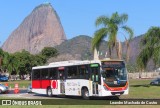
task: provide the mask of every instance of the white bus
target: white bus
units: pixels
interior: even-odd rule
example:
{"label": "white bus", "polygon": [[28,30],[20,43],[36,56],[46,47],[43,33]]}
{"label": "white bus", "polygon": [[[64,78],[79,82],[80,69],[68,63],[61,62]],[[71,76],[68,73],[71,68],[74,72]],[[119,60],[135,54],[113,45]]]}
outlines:
{"label": "white bus", "polygon": [[38,93],[41,94],[45,94],[49,96],[56,95],[82,96],[84,99],[88,99],[91,97],[98,97],[115,96],[119,97],[120,95],[124,95],[128,94],[128,90],[129,88],[127,71],[125,66],[125,62],[121,60],[113,60],[107,59],[109,60],[104,60],[84,61],[66,61],[50,63],[49,65],[45,66],[41,66],[33,67],[32,70],[32,92]]}

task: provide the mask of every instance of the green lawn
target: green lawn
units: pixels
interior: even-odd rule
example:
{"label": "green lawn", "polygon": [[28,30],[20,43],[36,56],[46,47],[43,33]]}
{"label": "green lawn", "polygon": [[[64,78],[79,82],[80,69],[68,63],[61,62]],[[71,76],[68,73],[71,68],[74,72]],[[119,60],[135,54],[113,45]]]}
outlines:
{"label": "green lawn", "polygon": [[[151,80],[149,79],[133,79],[135,80],[130,80],[129,83],[130,88],[129,89],[129,95],[119,97],[121,98],[119,99],[160,99],[160,86],[153,86],[149,85],[149,84]],[[41,106],[25,106],[23,107],[30,108],[36,107],[41,108],[48,108],[52,107],[57,108],[88,108],[100,108],[98,107],[105,108],[136,108],[134,107],[139,108],[159,108],[159,105],[153,105],[155,106],[149,105],[150,106],[144,105],[113,105],[46,105],[48,106],[45,105]],[[21,80],[23,81],[11,81],[7,82],[10,85],[8,86],[14,87],[14,84],[18,83],[21,88],[24,86],[27,87],[30,82],[31,84],[31,81],[25,81]],[[71,99],[71,103],[72,101],[77,102],[83,104],[84,101],[85,103],[85,100],[73,99]],[[23,106],[11,106],[9,107],[16,108],[20,108]],[[90,100],[94,103],[95,103],[99,100]],[[0,98],[2,99],[6,99],[8,98],[2,97]],[[3,108],[8,108],[8,106],[3,106]],[[4,84],[7,83],[5,82],[1,82]],[[67,99],[68,102],[70,99]],[[101,100],[99,101],[103,101],[105,100]],[[37,98],[38,100],[38,97]]]}
{"label": "green lawn", "polygon": [[10,87],[13,88],[14,88],[15,84],[18,84],[19,86],[19,88],[27,88],[28,86],[31,82],[32,81],[24,80],[16,80],[18,81],[14,81],[2,82],[1,83],[5,85],[7,82],[10,89]]}
{"label": "green lawn", "polygon": [[[123,96],[121,96],[121,99],[160,99],[160,94],[159,96],[160,90],[160,86],[153,86],[149,85],[149,84],[151,80],[152,79],[133,79],[129,81],[129,86],[130,84],[129,91],[129,95]],[[31,81],[23,80],[19,80],[21,81],[16,81],[2,82],[0,83],[6,84],[4,83],[8,83],[9,87],[14,88],[15,83],[16,84],[19,84],[19,88],[26,88],[29,86],[27,85],[31,83]]]}
{"label": "green lawn", "polygon": [[150,80],[142,79],[133,79],[135,80],[130,80],[129,84],[130,86],[129,91],[129,95],[125,96],[121,96],[121,99],[160,99],[160,86],[151,86],[150,83],[151,80],[149,79]]}

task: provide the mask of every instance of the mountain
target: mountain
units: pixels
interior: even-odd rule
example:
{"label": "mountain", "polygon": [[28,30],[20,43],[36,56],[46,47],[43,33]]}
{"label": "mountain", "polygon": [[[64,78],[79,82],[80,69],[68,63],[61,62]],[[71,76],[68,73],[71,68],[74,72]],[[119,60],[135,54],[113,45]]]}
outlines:
{"label": "mountain", "polygon": [[[76,59],[81,60],[88,60],[86,59],[92,60],[93,58],[93,52],[91,50],[91,45],[92,37],[84,35],[80,35],[65,41],[59,45],[55,46],[55,47],[61,55],[56,58],[51,58],[48,62],[48,63],[56,61],[65,60],[72,60]],[[137,56],[138,56],[142,49],[140,46],[140,42],[144,35],[140,35],[133,38],[130,43],[130,58],[128,63],[132,66],[134,66],[136,63]],[[101,59],[105,58],[106,52],[108,52],[109,51],[107,47],[107,42],[105,41],[103,41],[100,46],[99,51],[99,58]],[[146,70],[150,71],[155,70],[155,66],[152,59],[150,60],[149,61]],[[126,53],[127,49],[125,43],[126,42],[122,42],[122,59],[125,59],[126,57]],[[116,58],[116,51],[115,48],[112,52],[112,58]],[[109,57],[108,53],[107,56],[108,57]]]}
{"label": "mountain", "polygon": [[[83,35],[78,35],[80,36],[77,36],[69,40],[64,41],[63,43],[55,47],[59,52],[61,54],[70,54],[74,56],[78,56],[80,60],[81,59],[93,59],[93,52],[91,50],[91,43],[92,37],[87,36]],[[142,39],[143,35],[139,36],[138,36],[133,39],[130,43],[130,50],[131,48],[130,55],[130,61],[131,63],[135,63],[137,61],[135,61],[137,57],[140,52],[141,51],[140,46],[139,44],[141,39]],[[106,53],[107,51],[108,53],[107,42],[105,41],[103,41],[100,46],[99,50],[100,58],[104,58]],[[127,48],[126,47],[125,43],[123,42],[122,41],[122,46],[123,54],[122,54],[125,58]],[[114,49],[112,53],[113,57],[116,57],[116,53]]]}
{"label": "mountain", "polygon": [[78,35],[80,36],[77,36],[71,39],[65,41],[61,44],[55,47],[59,52],[61,54],[68,54],[78,57],[78,59],[87,59],[88,56],[90,60],[93,56],[92,53],[90,49],[91,49],[91,42],[92,38],[88,36],[82,35]]}
{"label": "mountain", "polygon": [[[68,57],[68,56],[64,59],[64,56],[57,57],[59,58],[63,58],[63,60],[67,60],[74,59],[85,60],[87,59],[92,60],[93,58],[93,52],[91,50],[91,43],[92,37],[87,36],[83,35],[81,35],[65,41],[61,44],[55,47],[59,52],[61,56],[66,54],[66,55],[70,54],[70,57]],[[139,36],[134,37],[130,43],[130,57],[129,64],[134,65],[136,63],[136,59],[139,54],[141,50],[140,46],[140,42],[143,37],[143,35]],[[105,58],[106,52],[108,52],[107,46],[107,42],[105,41],[103,41],[100,46],[99,50],[100,58]],[[122,55],[124,60],[126,56],[126,51],[127,49],[125,43],[126,42],[122,42]],[[113,58],[117,57],[116,54],[116,50],[114,49],[112,53],[113,57],[112,55]],[[56,59],[54,58],[49,61],[50,62],[57,61],[62,59]],[[146,66],[150,69],[147,70],[152,70],[154,67],[150,65],[151,66]],[[109,57],[109,55],[106,56]],[[150,62],[149,64],[151,64]]]}
{"label": "mountain", "polygon": [[[143,37],[143,35],[142,35],[135,37],[130,43],[130,61],[131,63],[135,63],[136,61],[137,56],[138,56],[142,49],[140,47],[140,42]],[[122,47],[123,49],[123,53],[125,56],[126,51],[126,47],[124,42]]]}
{"label": "mountain", "polygon": [[5,51],[12,53],[19,51],[20,51],[23,49],[27,50],[28,51],[33,54],[39,53],[44,47],[46,47],[55,46],[60,44],[64,41],[66,40],[65,32],[64,31],[57,13],[56,12],[53,8],[50,3],[46,3],[48,4],[42,4],[36,7],[31,13],[31,14],[26,17],[17,29],[12,32],[9,37],[4,43],[1,48]]}

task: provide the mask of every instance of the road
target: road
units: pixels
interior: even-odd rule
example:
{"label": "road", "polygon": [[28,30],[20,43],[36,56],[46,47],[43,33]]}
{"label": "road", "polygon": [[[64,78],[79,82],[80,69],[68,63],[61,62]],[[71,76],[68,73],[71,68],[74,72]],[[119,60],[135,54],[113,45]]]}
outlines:
{"label": "road", "polygon": [[[81,101],[82,98],[77,96],[71,97],[73,96],[68,96],[66,97],[67,98],[54,96],[50,97],[46,96],[48,95],[39,94],[31,93],[27,93],[27,90],[26,89],[22,89],[18,92],[20,93],[15,94],[14,91],[15,90],[10,90],[9,93],[5,94],[0,94],[0,98],[1,96],[4,97],[13,98],[17,99],[15,98],[28,99],[67,99],[65,98],[70,99],[80,99]],[[100,99],[108,99],[106,98],[97,98]],[[113,98],[116,99],[118,98]]]}
{"label": "road", "polygon": [[31,99],[61,99],[63,98],[53,97],[48,97],[45,95],[36,94],[32,93],[27,93],[27,90],[23,89],[22,89],[18,92],[20,93],[15,94],[14,91],[15,90],[10,90],[9,93],[5,94],[0,94],[0,96],[4,97],[17,98]]}

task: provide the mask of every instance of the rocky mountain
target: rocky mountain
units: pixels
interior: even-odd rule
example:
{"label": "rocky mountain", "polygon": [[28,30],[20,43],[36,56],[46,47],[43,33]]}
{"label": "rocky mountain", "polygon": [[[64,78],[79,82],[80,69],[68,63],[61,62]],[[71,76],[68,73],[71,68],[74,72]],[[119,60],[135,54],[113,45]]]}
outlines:
{"label": "rocky mountain", "polygon": [[[58,48],[59,53],[62,54],[70,54],[76,58],[84,60],[85,59],[93,59],[93,52],[91,50],[91,43],[92,37],[87,36],[83,35],[79,35],[81,36],[77,36],[69,40],[67,40],[61,44],[55,47],[57,50]],[[141,50],[139,45],[140,41],[141,40],[143,36],[138,36],[134,38],[130,43],[130,50],[131,48],[130,55],[130,61],[131,63],[135,63],[135,61],[137,57]],[[107,52],[108,52],[107,46],[107,42],[105,41],[103,41],[100,46],[99,55],[100,53],[100,58],[104,58],[106,53]],[[126,53],[126,46],[124,42],[122,42],[122,47],[123,57],[125,57]],[[116,58],[116,53],[114,49],[112,53],[114,58],[115,56]]]}
{"label": "rocky mountain", "polygon": [[[140,46],[140,42],[143,37],[143,35],[142,35],[135,37],[130,43],[130,61],[131,63],[135,63],[136,61],[136,59],[140,52],[142,50]],[[125,55],[126,51],[126,47],[124,42],[122,47],[123,49],[123,55]]]}
{"label": "rocky mountain", "polygon": [[[72,59],[79,59],[84,60],[89,59],[93,59],[93,53],[91,50],[91,43],[92,37],[84,35],[77,36],[71,39],[67,40],[64,31],[57,13],[56,12],[51,5],[52,4],[46,3],[48,4],[43,4],[36,7],[31,13],[31,14],[26,17],[17,29],[13,31],[9,37],[5,42],[2,47],[3,50],[9,52],[9,53],[13,53],[21,50],[24,49],[28,51],[33,54],[37,54],[38,53],[45,47],[55,47],[59,52],[61,56],[56,60],[58,60],[63,58],[63,60]],[[141,50],[140,45],[139,46],[141,38],[142,40],[143,35],[134,38],[130,43],[130,63],[133,64],[135,63],[137,57]],[[99,52],[100,56],[100,58],[104,58],[106,53],[107,52],[108,52],[107,46],[107,42],[103,41],[100,46]],[[122,56],[125,58],[127,48],[124,42],[122,42]],[[113,57],[116,57],[116,52],[114,49],[112,53]]]}
{"label": "rocky mountain", "polygon": [[[69,40],[64,41],[63,43],[55,47],[59,52],[60,54],[61,55],[56,58],[53,58],[48,61],[48,63],[56,61],[71,60],[88,60],[86,59],[92,60],[93,58],[93,52],[91,50],[91,43],[92,37],[84,35],[79,35],[81,36],[77,36]],[[139,35],[141,36],[137,36],[131,40],[130,45],[130,55],[129,64],[133,66],[135,66],[136,62],[136,59],[142,49],[140,46],[140,42],[143,37],[143,35]],[[105,58],[106,51],[107,53],[108,51],[107,46],[107,42],[105,41],[103,41],[100,46],[99,51],[100,59]],[[150,71],[155,70],[155,66],[152,60],[153,59],[151,59],[148,64],[146,70]],[[125,61],[126,56],[126,52],[127,48],[126,47],[125,42],[122,42],[122,57]],[[112,52],[112,57],[115,58],[117,57],[115,48]],[[109,55],[106,56],[109,57]]]}
{"label": "rocky mountain", "polygon": [[55,46],[60,44],[64,41],[66,40],[65,32],[64,31],[59,18],[56,12],[53,8],[50,3],[46,3],[48,4],[42,4],[35,8],[31,13],[31,14],[26,17],[17,29],[13,31],[9,37],[2,46],[2,49],[5,51],[12,53],[19,51],[20,51],[23,49],[27,50],[28,51],[33,54],[39,53],[44,47],[51,46]]}
{"label": "rocky mountain", "polygon": [[91,46],[91,42],[92,38],[88,36],[82,35],[78,36],[77,36],[69,40],[67,40],[61,44],[55,47],[57,50],[58,48],[59,53],[62,54],[69,54],[75,57],[75,58],[82,59],[87,59],[87,56],[90,60],[93,56],[91,50],[90,51]]}
{"label": "rocky mountain", "polygon": [[[53,58],[47,62],[50,62],[48,63],[60,60],[88,60],[86,59],[92,60],[93,58],[93,52],[91,50],[91,43],[92,37],[87,36],[83,35],[79,35],[81,36],[77,36],[69,40],[64,41],[63,43],[55,47],[59,52],[60,54],[61,55],[57,57],[59,58]],[[136,59],[140,52],[142,50],[140,46],[140,42],[143,37],[143,35],[139,35],[141,36],[136,36],[130,43],[130,57],[129,64],[133,66],[136,64]],[[100,56],[100,60],[101,58],[105,58],[106,51],[108,52],[107,46],[107,42],[105,41],[104,40],[101,44],[99,51]],[[146,70],[151,71],[155,69],[155,66],[152,60],[153,59],[151,59],[148,64]],[[126,56],[126,46],[124,42],[122,42],[122,54],[124,60]],[[116,56],[116,52],[114,49],[112,53],[113,57],[114,58],[118,56]],[[109,57],[109,55],[106,56]],[[68,56],[63,56],[66,55]]]}

